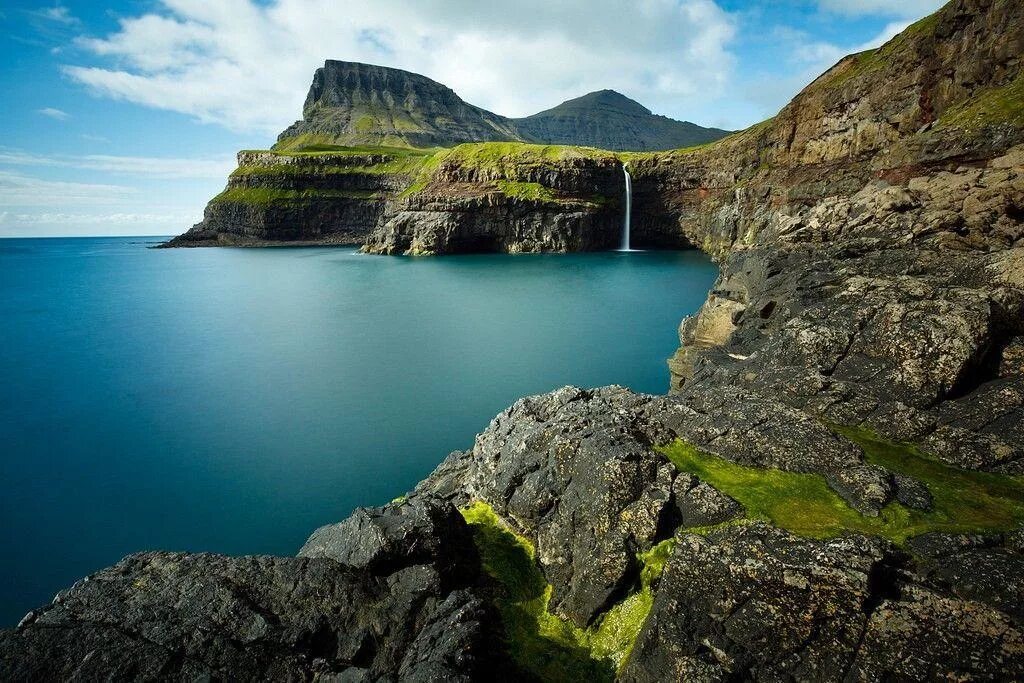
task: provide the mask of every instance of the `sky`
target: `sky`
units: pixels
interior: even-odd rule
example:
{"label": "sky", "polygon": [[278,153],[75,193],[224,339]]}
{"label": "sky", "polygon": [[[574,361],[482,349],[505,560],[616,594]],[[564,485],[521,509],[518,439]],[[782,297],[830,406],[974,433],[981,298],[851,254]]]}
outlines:
{"label": "sky", "polygon": [[614,88],[658,113],[708,126],[740,129],[774,115],[799,90],[844,55],[880,45],[911,23],[941,6],[942,0],[519,0],[515,3],[480,0],[146,0],[41,2],[4,0],[0,11],[0,179],[0,236],[168,235],[180,233],[199,220],[207,200],[222,190],[238,149],[266,148],[300,113],[314,70],[327,59],[358,61],[412,70],[448,85],[469,102],[506,116],[524,116],[594,90]]}

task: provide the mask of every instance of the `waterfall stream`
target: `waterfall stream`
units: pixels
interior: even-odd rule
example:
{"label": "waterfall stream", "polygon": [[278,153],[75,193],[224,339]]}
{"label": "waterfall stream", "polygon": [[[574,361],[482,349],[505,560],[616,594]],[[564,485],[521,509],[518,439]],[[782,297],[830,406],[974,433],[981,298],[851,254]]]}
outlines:
{"label": "waterfall stream", "polygon": [[623,169],[625,184],[625,211],[623,221],[623,225],[621,242],[619,251],[632,251],[630,244],[632,193],[631,175],[624,164]]}

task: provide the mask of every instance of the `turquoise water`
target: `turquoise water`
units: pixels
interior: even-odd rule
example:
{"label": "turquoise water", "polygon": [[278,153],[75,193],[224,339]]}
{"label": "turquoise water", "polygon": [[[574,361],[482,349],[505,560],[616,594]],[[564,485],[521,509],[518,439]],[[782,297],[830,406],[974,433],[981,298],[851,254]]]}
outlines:
{"label": "turquoise water", "polygon": [[149,549],[294,554],[314,527],[344,518],[355,506],[382,504],[414,486],[451,450],[467,448],[495,414],[519,397],[570,384],[593,386],[617,383],[657,394],[668,388],[665,361],[677,345],[676,328],[682,317],[697,310],[716,276],[716,268],[699,253],[611,253],[562,256],[467,256],[421,259],[370,257],[339,249],[147,249],[153,238],[0,240],[0,626],[15,624],[28,609],[48,602],[57,590],[131,552]]}

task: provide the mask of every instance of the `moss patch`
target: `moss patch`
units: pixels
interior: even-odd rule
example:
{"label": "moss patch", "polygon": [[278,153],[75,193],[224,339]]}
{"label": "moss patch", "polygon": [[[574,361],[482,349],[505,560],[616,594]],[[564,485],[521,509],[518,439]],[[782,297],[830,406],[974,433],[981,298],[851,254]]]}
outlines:
{"label": "moss patch", "polygon": [[660,576],[672,548],[672,540],[666,541],[637,557],[642,567],[637,589],[606,612],[594,626],[583,630],[548,610],[552,587],[545,580],[536,563],[534,547],[530,542],[512,531],[485,502],[476,502],[461,511],[472,528],[485,570],[498,586],[497,607],[501,615],[509,653],[522,668],[544,681],[611,681],[628,656],[653,603],[653,584]]}
{"label": "moss patch", "polygon": [[928,531],[961,532],[993,532],[1011,530],[1024,525],[1024,478],[957,468],[942,462],[922,452],[916,446],[884,440],[866,429],[832,425],[832,429],[860,446],[869,462],[912,477],[925,484],[933,497],[934,509],[931,513],[911,512],[908,537]]}
{"label": "moss patch", "polygon": [[1009,530],[1024,525],[1024,483],[1013,477],[958,470],[927,457],[912,447],[880,440],[863,431],[836,427],[837,432],[861,445],[868,461],[916,478],[928,487],[934,497],[934,510],[927,512],[911,509],[897,503],[888,504],[878,517],[865,517],[852,508],[830,488],[822,476],[743,466],[703,452],[690,444],[679,441],[660,449],[676,466],[699,477],[741,503],[750,518],[764,520],[799,535],[815,538],[828,538],[851,532],[880,536],[901,544],[911,537],[930,531],[968,532]]}
{"label": "moss patch", "polygon": [[538,183],[522,182],[502,180],[496,182],[498,189],[504,194],[509,197],[527,201],[544,202],[554,202],[557,198],[555,194],[551,189]]}

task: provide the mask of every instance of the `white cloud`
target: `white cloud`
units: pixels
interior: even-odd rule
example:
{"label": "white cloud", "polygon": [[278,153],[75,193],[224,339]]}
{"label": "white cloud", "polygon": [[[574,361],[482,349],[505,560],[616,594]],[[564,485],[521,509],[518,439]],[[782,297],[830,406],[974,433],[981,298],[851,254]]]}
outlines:
{"label": "white cloud", "polygon": [[887,24],[881,31],[868,41],[851,47],[841,47],[832,43],[807,41],[805,36],[793,54],[797,60],[806,64],[817,74],[825,71],[847,55],[861,52],[880,47],[906,29],[910,22],[906,21],[898,21]]}
{"label": "white cloud", "polygon": [[61,24],[72,25],[78,24],[79,20],[71,14],[67,7],[60,5],[55,5],[54,7],[46,8],[39,11],[38,15],[44,18]]}
{"label": "white cloud", "polygon": [[56,120],[63,121],[69,119],[70,115],[62,110],[50,107],[40,109],[36,111],[38,113]]}
{"label": "white cloud", "polygon": [[314,70],[327,58],[368,62],[412,70],[445,83],[470,102],[509,116],[530,114],[591,90],[615,88],[662,113],[684,117],[689,98],[707,99],[724,92],[735,61],[728,48],[735,31],[732,19],[711,0],[640,0],[634,4],[613,0],[522,0],[517,3],[483,3],[476,0],[351,0],[342,4],[331,0],[221,0],[163,0],[158,11],[122,20],[118,31],[104,37],[80,39],[78,44],[110,65],[66,65],[64,73],[103,96],[186,114],[237,130],[276,133],[301,115],[301,106]]}
{"label": "white cloud", "polygon": [[196,158],[133,157],[105,155],[41,155],[0,148],[0,164],[19,166],[44,166],[70,168],[133,176],[145,176],[169,179],[198,179],[207,178],[222,179],[235,167],[235,158],[231,156]]}
{"label": "white cloud", "polygon": [[116,185],[84,183],[45,180],[16,173],[0,170],[0,204],[6,207],[23,206],[37,207],[72,203],[97,205],[118,203],[136,194],[137,189]]}
{"label": "white cloud", "polygon": [[850,16],[856,16],[869,15],[913,19],[922,17],[935,11],[944,5],[948,0],[819,0],[819,6],[825,10]]}

